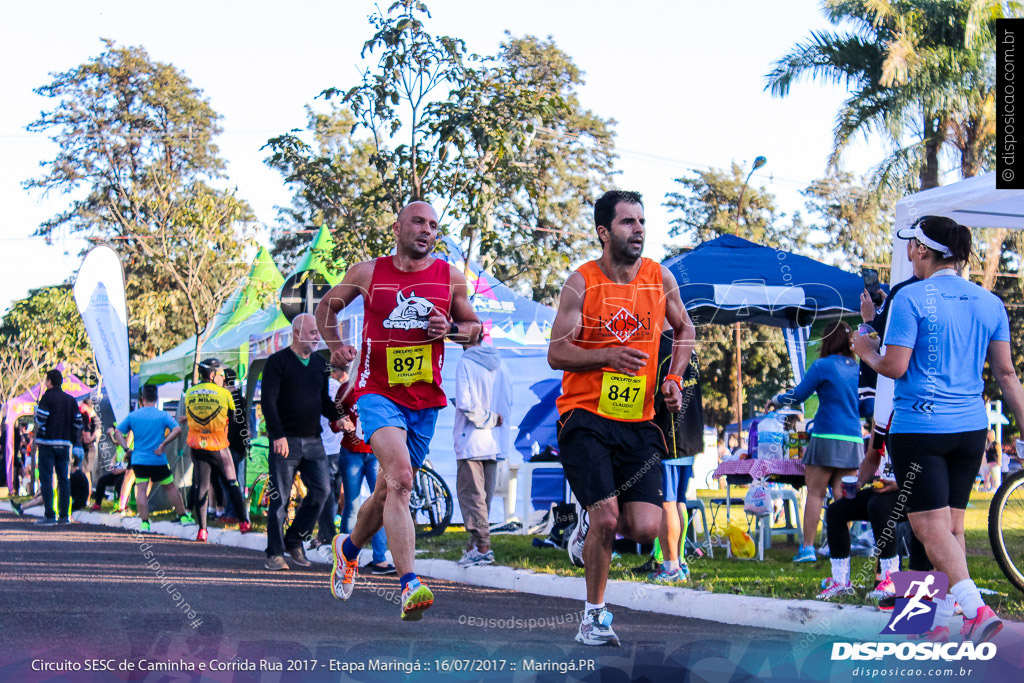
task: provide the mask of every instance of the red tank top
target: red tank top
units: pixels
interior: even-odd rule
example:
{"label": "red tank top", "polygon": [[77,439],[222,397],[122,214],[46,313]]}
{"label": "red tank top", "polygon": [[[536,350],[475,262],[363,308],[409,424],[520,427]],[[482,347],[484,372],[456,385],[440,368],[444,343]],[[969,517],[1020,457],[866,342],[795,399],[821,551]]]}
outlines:
{"label": "red tank top", "polygon": [[604,275],[596,261],[587,262],[578,269],[585,283],[581,330],[575,344],[584,349],[597,349],[612,346],[627,346],[646,352],[649,356],[646,366],[635,376],[622,375],[609,367],[579,372],[565,371],[563,375],[563,393],[555,402],[560,415],[576,407],[611,419],[628,422],[649,421],[654,417],[653,395],[657,388],[657,375],[659,343],[665,315],[665,298],[660,264],[644,257],[633,282],[622,284],[613,282]]}
{"label": "red tank top", "polygon": [[444,338],[429,343],[426,338],[429,314],[434,306],[447,317],[451,303],[450,265],[439,258],[423,271],[407,272],[398,270],[389,256],[376,259],[368,293],[364,297],[364,320],[358,374],[355,390],[356,398],[366,394],[378,394],[413,410],[446,406],[448,400],[441,386],[441,371],[444,355]]}

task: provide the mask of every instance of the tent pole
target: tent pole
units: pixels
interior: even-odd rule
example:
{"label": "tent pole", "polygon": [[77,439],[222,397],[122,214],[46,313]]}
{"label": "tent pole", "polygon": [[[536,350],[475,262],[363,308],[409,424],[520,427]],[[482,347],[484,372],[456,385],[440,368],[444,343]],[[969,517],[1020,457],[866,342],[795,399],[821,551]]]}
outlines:
{"label": "tent pole", "polygon": [[741,343],[741,330],[740,323],[737,321],[734,326],[735,338],[735,353],[736,383],[734,395],[734,405],[737,428],[737,447],[741,446],[743,441],[742,416],[742,394]]}

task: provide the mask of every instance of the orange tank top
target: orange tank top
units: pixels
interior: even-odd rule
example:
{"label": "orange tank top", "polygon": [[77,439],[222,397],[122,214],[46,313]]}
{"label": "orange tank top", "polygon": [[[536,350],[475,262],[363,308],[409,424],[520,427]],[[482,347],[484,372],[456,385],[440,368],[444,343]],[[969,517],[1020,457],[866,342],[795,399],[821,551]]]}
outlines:
{"label": "orange tank top", "polygon": [[657,366],[660,335],[665,315],[665,298],[660,263],[643,257],[635,279],[627,284],[615,283],[608,279],[594,260],[586,263],[577,270],[584,277],[585,287],[580,330],[573,343],[586,350],[598,349],[615,346],[627,346],[648,353],[647,365],[635,376],[624,375],[608,367],[580,372],[564,371],[562,384],[563,392],[556,403],[560,415],[576,407],[612,419],[629,422],[648,421],[654,417],[653,395],[657,388]]}

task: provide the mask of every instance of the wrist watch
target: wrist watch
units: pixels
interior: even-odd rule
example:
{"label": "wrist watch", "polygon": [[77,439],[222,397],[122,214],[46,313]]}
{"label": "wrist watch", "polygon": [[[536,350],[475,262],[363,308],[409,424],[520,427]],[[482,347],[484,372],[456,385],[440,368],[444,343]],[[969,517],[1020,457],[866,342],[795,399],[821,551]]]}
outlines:
{"label": "wrist watch", "polygon": [[670,374],[665,376],[665,381],[671,381],[676,383],[681,392],[683,388],[682,383],[683,381],[681,376]]}
{"label": "wrist watch", "polygon": [[449,336],[459,334],[459,327],[457,323],[451,322],[447,335]]}

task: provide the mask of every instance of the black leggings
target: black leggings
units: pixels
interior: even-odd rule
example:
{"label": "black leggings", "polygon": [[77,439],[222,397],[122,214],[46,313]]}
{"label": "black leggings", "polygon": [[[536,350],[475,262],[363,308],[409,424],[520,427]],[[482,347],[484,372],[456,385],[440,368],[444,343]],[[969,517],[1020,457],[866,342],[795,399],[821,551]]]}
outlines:
{"label": "black leggings", "polygon": [[205,529],[207,525],[207,510],[211,485],[211,471],[215,470],[223,477],[227,484],[232,503],[239,512],[239,520],[248,521],[248,513],[235,475],[229,478],[227,474],[234,471],[230,453],[226,448],[220,451],[208,451],[197,449],[192,449],[192,456],[195,467],[194,483],[198,477],[198,493],[196,497],[196,515],[200,528]]}
{"label": "black leggings", "polygon": [[111,472],[107,472],[100,477],[96,482],[93,497],[96,504],[101,504],[105,497],[107,487],[112,486],[117,494],[119,493],[124,480],[125,472],[115,474]]}
{"label": "black leggings", "polygon": [[826,511],[826,527],[830,557],[836,559],[849,558],[851,546],[849,522],[856,520],[866,520],[870,522],[880,558],[885,559],[895,557],[898,549],[896,528],[904,514],[892,513],[899,492],[895,491],[879,494],[869,489],[859,491],[854,498],[843,498],[833,502]]}

